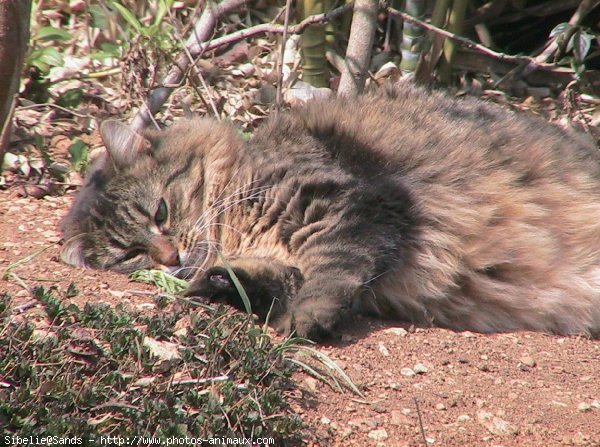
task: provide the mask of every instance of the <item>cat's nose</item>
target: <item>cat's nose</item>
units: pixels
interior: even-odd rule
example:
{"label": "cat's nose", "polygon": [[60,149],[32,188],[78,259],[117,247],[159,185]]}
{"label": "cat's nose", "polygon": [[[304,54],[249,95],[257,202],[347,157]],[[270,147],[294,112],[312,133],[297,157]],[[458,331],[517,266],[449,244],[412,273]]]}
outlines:
{"label": "cat's nose", "polygon": [[150,242],[150,248],[149,253],[153,260],[159,264],[170,267],[176,266],[180,266],[180,260],[179,253],[177,248],[168,237],[160,235],[152,238]]}
{"label": "cat's nose", "polygon": [[163,259],[159,260],[159,261],[162,265],[170,267],[179,266],[180,264],[180,260],[179,255],[176,249],[175,250],[167,254]]}

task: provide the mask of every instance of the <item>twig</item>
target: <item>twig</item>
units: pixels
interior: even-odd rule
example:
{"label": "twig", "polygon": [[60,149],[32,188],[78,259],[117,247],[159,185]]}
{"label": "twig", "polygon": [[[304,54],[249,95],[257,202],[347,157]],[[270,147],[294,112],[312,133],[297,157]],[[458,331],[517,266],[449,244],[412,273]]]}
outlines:
{"label": "twig", "polygon": [[509,55],[492,50],[471,40],[447,31],[415,18],[407,14],[390,7],[386,8],[390,14],[397,15],[407,22],[421,25],[428,30],[447,38],[455,40],[468,48],[474,49],[478,51],[501,61],[514,62],[532,62],[535,67],[544,68],[550,68],[554,66],[552,64],[540,63],[533,61],[532,57],[517,55]]}
{"label": "twig", "polygon": [[[202,45],[203,52],[208,51],[223,46],[235,43],[241,40],[263,34],[283,34],[285,28],[283,25],[271,24],[260,24],[213,40]],[[296,25],[288,27],[288,34],[301,34],[308,26],[318,23],[326,23],[342,15],[353,7],[354,3],[351,2],[325,13],[317,14],[308,17]]]}
{"label": "twig", "polygon": [[[195,66],[195,62],[193,57],[184,43],[183,47],[183,51],[187,56],[194,74],[198,77],[201,83],[203,89],[205,93],[208,98],[208,102],[216,119],[220,121],[220,116],[213,98],[209,90],[203,75]],[[177,37],[180,42],[184,40],[178,35]],[[174,21],[170,11],[169,10],[169,14],[172,20]],[[202,97],[202,95],[198,95],[203,99],[203,101],[206,105],[206,102]]]}
{"label": "twig", "polygon": [[276,96],[276,107],[280,109],[282,102],[282,95],[283,73],[283,64],[286,45],[288,36],[289,20],[292,0],[286,0],[284,27],[282,38],[280,53],[278,64],[278,74]]}
{"label": "twig", "polygon": [[[142,130],[151,120],[151,115],[158,111],[172,91],[174,87],[164,87],[164,85],[180,85],[190,64],[186,53],[177,57],[175,65],[162,82],[163,87],[159,87],[151,92],[146,105],[137,113],[131,125],[134,130]],[[189,45],[190,39],[186,45],[189,52],[193,57],[197,57],[207,51],[235,43],[244,39],[267,33],[276,34],[283,34],[286,26],[273,24],[261,24],[206,42],[202,42],[200,33],[196,32],[197,39],[194,40],[193,45]],[[353,1],[328,12],[311,16],[294,26],[288,27],[288,34],[298,34],[311,25],[317,23],[325,23],[338,17],[353,8]],[[242,0],[227,0],[219,5],[218,11],[225,10],[220,16],[232,9],[231,4],[243,4]],[[226,3],[229,5],[227,9],[223,9]]]}
{"label": "twig", "polygon": [[223,376],[219,376],[202,379],[190,379],[175,381],[171,382],[171,385],[175,386],[182,385],[201,385],[209,383],[222,382],[230,380],[230,377],[226,375],[221,375]]}
{"label": "twig", "polygon": [[16,109],[20,111],[23,110],[34,109],[46,107],[53,108],[64,112],[77,117],[82,118],[92,118],[92,115],[88,114],[84,114],[78,113],[72,110],[53,103],[41,103],[37,104],[32,104],[25,106],[20,106]]}
{"label": "twig", "polygon": [[3,278],[4,279],[8,281],[12,280],[17,283],[20,287],[27,291],[31,296],[33,295],[32,290],[17,274],[11,271],[6,274]]}
{"label": "twig", "polygon": [[[152,121],[152,117],[160,108],[173,91],[173,87],[164,87],[167,85],[180,85],[190,64],[187,53],[183,50],[175,60],[175,64],[162,81],[163,86],[155,89],[149,95],[148,99],[138,112],[131,123],[132,129],[136,130],[140,130],[144,128]],[[238,9],[247,2],[245,0],[226,0],[215,6],[211,1],[207,1],[206,8],[201,16],[194,29],[192,34],[186,42],[185,47],[193,57],[198,57],[205,50],[202,46],[202,43],[208,40],[214,31],[217,21],[221,16]]]}
{"label": "twig", "polygon": [[478,8],[470,14],[470,16],[465,22],[465,26],[467,29],[478,24],[480,24],[492,18],[498,17],[502,12],[508,4],[508,0],[492,0]]}
{"label": "twig", "polygon": [[126,409],[139,410],[139,407],[135,406],[126,402],[122,402],[112,401],[106,403],[95,406],[90,409],[92,411],[98,411],[111,408],[121,408]]}
{"label": "twig", "polygon": [[94,79],[111,76],[121,73],[122,69],[119,67],[115,67],[104,70],[91,72],[86,74],[78,73],[71,75],[66,76],[56,79],[52,80],[53,84],[68,81],[88,79]]}
{"label": "twig", "polygon": [[153,296],[160,295],[160,293],[154,292],[144,291],[140,290],[128,289],[123,292],[134,296]]}
{"label": "twig", "polygon": [[420,409],[420,407],[418,401],[416,397],[413,398],[416,408],[418,417],[419,425],[420,432],[422,436],[424,444],[424,446],[428,446],[427,438],[426,437],[423,423],[422,419],[422,415]]}
{"label": "twig", "polygon": [[[42,253],[56,245],[56,243],[52,243],[20,259],[6,267],[6,268],[2,273],[0,279],[5,280],[9,279],[11,274],[13,274],[12,270],[25,264],[29,262]],[[25,288],[29,290],[26,286]]]}
{"label": "twig", "polygon": [[33,300],[23,304],[16,307],[15,308],[14,310],[19,313],[22,313],[29,309],[34,307],[39,303],[37,300]]}
{"label": "twig", "polygon": [[378,403],[382,402],[386,399],[378,399],[371,401],[364,400],[360,399],[352,398],[351,401],[361,404],[368,405],[374,405]]}

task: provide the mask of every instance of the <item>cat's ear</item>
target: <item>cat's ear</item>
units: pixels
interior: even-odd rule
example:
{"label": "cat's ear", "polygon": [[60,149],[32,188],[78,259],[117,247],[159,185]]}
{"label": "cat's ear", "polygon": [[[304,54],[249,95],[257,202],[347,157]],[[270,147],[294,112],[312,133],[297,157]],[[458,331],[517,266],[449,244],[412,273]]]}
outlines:
{"label": "cat's ear", "polygon": [[100,134],[110,157],[115,167],[119,170],[132,165],[139,154],[148,150],[151,145],[150,141],[127,125],[121,122],[113,120],[103,121],[100,127]]}
{"label": "cat's ear", "polygon": [[86,264],[83,251],[84,245],[83,236],[81,234],[70,238],[65,241],[63,245],[60,253],[60,257],[63,262],[69,265],[80,267],[86,267]]}

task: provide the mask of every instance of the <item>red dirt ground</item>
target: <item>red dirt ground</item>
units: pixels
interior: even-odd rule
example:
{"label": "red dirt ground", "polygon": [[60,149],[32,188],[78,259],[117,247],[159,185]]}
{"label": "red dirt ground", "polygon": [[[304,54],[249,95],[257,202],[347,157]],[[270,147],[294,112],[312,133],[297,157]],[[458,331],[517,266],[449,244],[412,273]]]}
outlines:
{"label": "red dirt ground", "polygon": [[[363,319],[344,332],[343,342],[318,347],[337,362],[363,391],[365,399],[332,390],[325,384],[299,374],[298,383],[304,388],[303,399],[292,404],[308,425],[307,446],[379,446],[383,447],[434,446],[540,446],[600,446],[600,341],[576,337],[560,337],[528,332],[487,335],[455,332],[436,328],[413,328],[402,324]],[[43,248],[49,247],[32,260],[14,270],[25,284],[57,284],[62,290],[74,281],[81,292],[76,301],[94,300],[113,303],[128,301],[135,305],[151,301],[140,292],[154,290],[149,286],[129,282],[125,275],[72,268],[58,262],[58,222],[65,213],[73,197],[19,198],[9,191],[0,191],[0,272],[10,264]],[[0,281],[0,291],[10,292],[18,305],[31,302],[28,292],[13,281]],[[39,310],[35,306],[25,311],[34,316]]]}

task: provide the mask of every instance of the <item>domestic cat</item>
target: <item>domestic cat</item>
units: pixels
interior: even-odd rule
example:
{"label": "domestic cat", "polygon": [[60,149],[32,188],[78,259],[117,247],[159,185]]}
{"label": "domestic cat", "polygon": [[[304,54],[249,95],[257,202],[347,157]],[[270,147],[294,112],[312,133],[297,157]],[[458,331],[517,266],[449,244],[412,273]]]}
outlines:
{"label": "domestic cat", "polygon": [[62,225],[65,240],[61,258],[69,264],[124,272],[158,267],[192,279],[188,294],[242,305],[230,274],[232,270],[246,289],[255,311],[264,317],[268,312],[277,328],[315,339],[335,335],[338,324],[347,314],[364,311],[457,329],[483,332],[528,330],[596,336],[600,333],[600,155],[584,135],[570,133],[534,117],[471,98],[456,99],[413,86],[403,85],[355,98],[318,101],[274,115],[258,128],[250,141],[245,142],[231,125],[209,119],[181,120],[166,130],[137,133],[123,124],[109,120],[100,127],[108,155],[97,162]]}

